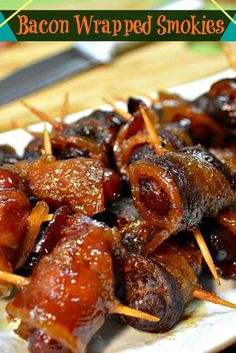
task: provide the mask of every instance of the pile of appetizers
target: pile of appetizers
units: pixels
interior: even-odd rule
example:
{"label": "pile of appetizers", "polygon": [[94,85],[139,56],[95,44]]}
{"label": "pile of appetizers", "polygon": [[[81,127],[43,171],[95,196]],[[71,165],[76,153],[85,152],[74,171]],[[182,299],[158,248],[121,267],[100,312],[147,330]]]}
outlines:
{"label": "pile of appetizers", "polygon": [[23,156],[19,156],[11,146],[0,145],[0,296],[9,300],[6,309],[10,319],[19,319],[18,335],[27,341],[30,353],[84,353],[92,337],[102,326],[108,315],[117,314],[130,325],[140,330],[158,333],[167,332],[180,320],[186,305],[195,298],[236,309],[236,305],[206,291],[199,283],[199,276],[204,270],[211,274],[219,285],[221,278],[236,279],[236,212],[234,208],[236,200],[236,79],[226,79],[213,83],[208,92],[193,101],[188,101],[177,95],[161,92],[149,101],[133,97],[128,98],[126,112],[112,103],[113,111],[95,110],[89,115],[69,124],[65,119],[68,103],[67,96],[63,105],[60,120],[56,120],[27,103],[23,104],[42,120],[52,124],[51,132],[33,133],[31,142],[26,146]]}

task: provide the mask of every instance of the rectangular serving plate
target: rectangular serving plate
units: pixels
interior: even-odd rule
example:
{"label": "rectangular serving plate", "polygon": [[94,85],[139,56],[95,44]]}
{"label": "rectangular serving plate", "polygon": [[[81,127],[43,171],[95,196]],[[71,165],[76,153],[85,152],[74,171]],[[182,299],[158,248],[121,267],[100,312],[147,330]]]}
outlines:
{"label": "rectangular serving plate", "polygon": [[[220,306],[205,302],[195,300],[188,305],[180,322],[170,331],[164,334],[152,334],[139,331],[127,326],[115,315],[110,316],[101,330],[95,335],[88,348],[88,353],[173,353],[215,353],[236,342],[236,311]],[[27,353],[27,343],[14,334],[13,329],[17,326],[17,322],[9,324],[6,320],[4,309],[6,302],[2,300],[0,303],[0,353]],[[229,77],[234,77],[235,73],[231,70],[227,70],[216,75],[200,80],[172,88],[169,91],[180,94],[187,99],[192,99],[207,91],[212,83],[219,79]],[[21,129],[17,129],[4,133],[0,134],[0,144],[6,143],[12,145],[21,155],[27,143],[31,140],[31,136]],[[236,303],[236,281],[222,281],[221,287],[216,286],[211,278],[204,278],[204,287],[214,291],[223,298]],[[67,119],[68,122],[72,122],[90,113],[93,109],[70,115]],[[37,131],[42,131],[44,125],[40,123],[32,125],[32,130]],[[109,109],[109,106],[103,106],[98,108]]]}

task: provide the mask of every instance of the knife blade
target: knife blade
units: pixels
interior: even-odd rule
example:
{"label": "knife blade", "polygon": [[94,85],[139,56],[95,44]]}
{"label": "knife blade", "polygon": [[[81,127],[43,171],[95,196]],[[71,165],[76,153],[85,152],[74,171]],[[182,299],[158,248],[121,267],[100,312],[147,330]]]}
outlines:
{"label": "knife blade", "polygon": [[51,84],[66,78],[76,73],[85,71],[101,63],[97,60],[86,56],[79,52],[76,48],[73,48],[52,56],[19,70],[8,76],[0,81],[0,106],[8,103],[40,89]]}

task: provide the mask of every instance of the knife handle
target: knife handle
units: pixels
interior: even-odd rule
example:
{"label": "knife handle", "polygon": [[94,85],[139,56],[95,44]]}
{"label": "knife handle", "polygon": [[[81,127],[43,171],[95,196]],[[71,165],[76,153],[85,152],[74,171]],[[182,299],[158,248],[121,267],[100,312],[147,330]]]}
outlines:
{"label": "knife handle", "polygon": [[126,42],[122,41],[112,42],[95,42],[92,41],[88,42],[75,42],[74,45],[76,49],[87,57],[100,63],[104,63],[104,64],[109,62],[115,57],[130,50],[140,46],[141,45],[147,44],[149,42],[141,42],[137,41],[133,42]]}

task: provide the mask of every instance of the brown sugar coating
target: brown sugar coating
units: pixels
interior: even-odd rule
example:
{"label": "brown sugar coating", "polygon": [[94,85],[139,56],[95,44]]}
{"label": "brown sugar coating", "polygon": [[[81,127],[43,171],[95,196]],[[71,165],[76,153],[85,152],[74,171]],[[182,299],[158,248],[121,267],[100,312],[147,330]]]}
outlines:
{"label": "brown sugar coating", "polygon": [[[27,219],[30,212],[30,202],[22,189],[20,181],[14,173],[4,168],[0,168],[0,270],[12,272],[16,264],[19,257],[19,251],[22,241],[27,230],[28,223]],[[6,286],[0,284],[0,295],[5,295],[7,292]]]}
{"label": "brown sugar coating", "polygon": [[[235,234],[228,228],[224,225],[218,223],[217,219],[209,219],[205,220],[201,226],[201,230],[204,237],[210,250],[215,263],[217,267],[217,271],[222,278],[229,279],[236,279],[236,249]],[[233,213],[235,218],[235,210]]]}
{"label": "brown sugar coating", "polygon": [[234,78],[229,79],[224,79],[216,82],[212,85],[208,93],[208,103],[207,110],[212,117],[218,121],[223,125],[235,129],[236,127],[236,79]]}
{"label": "brown sugar coating", "polygon": [[[131,165],[129,171],[132,193],[135,205],[142,216],[145,220],[166,230],[168,235],[183,230],[190,230],[198,226],[204,216],[212,216],[217,215],[218,211],[232,204],[235,200],[234,181],[228,168],[218,160],[209,152],[203,148],[198,146],[184,149],[177,152],[170,152],[160,156],[151,157],[137,162]],[[151,201],[152,207],[149,206]]]}
{"label": "brown sugar coating", "polygon": [[[110,200],[118,194],[120,186],[118,177],[112,170],[107,178],[106,170],[108,172],[99,161],[91,159],[81,158],[71,159],[63,161],[57,161],[53,159],[42,158],[35,161],[29,162],[23,161],[16,164],[14,169],[27,186],[29,194],[47,202],[50,207],[57,208],[64,205],[68,205],[77,213],[91,216],[98,212],[103,211],[105,206],[106,198]],[[104,182],[106,186],[104,188]]]}
{"label": "brown sugar coating", "polygon": [[[137,160],[155,154],[150,137],[147,131],[141,114],[140,113],[135,115],[125,124],[120,129],[115,142],[113,150],[116,167],[119,172],[124,178],[128,178],[128,166],[133,160]],[[157,125],[156,127],[157,132],[163,142],[163,148],[171,151],[179,149],[192,144],[192,141],[185,126],[179,123],[169,123],[162,126]],[[153,124],[157,124],[157,117],[150,115],[150,119],[154,119]]]}
{"label": "brown sugar coating", "polygon": [[224,141],[226,131],[213,117],[209,115],[206,108],[208,101],[205,95],[197,100],[192,102],[184,100],[183,98],[178,95],[166,92],[158,92],[158,99],[153,104],[152,108],[156,112],[159,119],[160,124],[171,122],[175,122],[185,120],[189,120],[189,133],[195,144],[199,143],[206,147],[221,147]]}
{"label": "brown sugar coating", "polygon": [[49,255],[43,257],[34,270],[29,285],[23,288],[10,303],[7,310],[10,314],[19,318],[30,327],[42,329],[48,335],[75,352],[84,352],[87,344],[93,335],[103,324],[106,316],[111,312],[115,302],[112,251],[114,237],[110,229],[101,224],[86,217],[75,215],[68,217],[65,227],[61,231],[61,240]]}
{"label": "brown sugar coating", "polygon": [[123,269],[123,299],[126,304],[137,309],[153,315],[161,320],[157,323],[153,323],[138,319],[130,318],[124,318],[132,327],[151,332],[165,332],[171,329],[175,323],[179,320],[183,312],[185,304],[192,299],[192,293],[197,283],[197,278],[201,268],[201,255],[199,251],[190,246],[180,247],[170,241],[159,248],[150,258],[135,254],[130,254],[125,257],[122,263]]}

